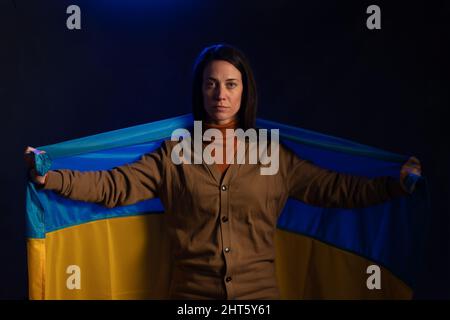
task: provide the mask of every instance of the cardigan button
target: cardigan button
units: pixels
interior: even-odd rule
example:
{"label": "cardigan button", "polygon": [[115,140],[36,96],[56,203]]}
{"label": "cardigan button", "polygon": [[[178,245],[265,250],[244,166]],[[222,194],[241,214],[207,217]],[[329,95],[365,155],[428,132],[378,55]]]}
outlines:
{"label": "cardigan button", "polygon": [[229,282],[233,279],[231,277],[227,277],[225,280],[227,282]]}
{"label": "cardigan button", "polygon": [[222,185],[221,188],[222,191],[226,191],[227,190],[227,186],[226,185]]}
{"label": "cardigan button", "polygon": [[223,216],[222,218],[222,222],[224,223],[228,222],[228,217],[227,216]]}
{"label": "cardigan button", "polygon": [[227,247],[223,250],[227,253],[230,252],[230,248],[228,247]]}

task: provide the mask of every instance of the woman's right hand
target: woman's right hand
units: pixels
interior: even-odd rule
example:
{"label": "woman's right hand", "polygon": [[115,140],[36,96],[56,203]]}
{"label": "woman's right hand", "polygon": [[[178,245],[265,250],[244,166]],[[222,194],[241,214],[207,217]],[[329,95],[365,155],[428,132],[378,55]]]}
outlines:
{"label": "woman's right hand", "polygon": [[29,171],[29,175],[31,180],[35,183],[39,185],[44,185],[46,181],[47,173],[43,176],[38,175],[35,168],[35,160],[34,155],[37,153],[45,153],[45,151],[41,151],[29,146],[25,148],[24,157],[24,158],[27,168]]}

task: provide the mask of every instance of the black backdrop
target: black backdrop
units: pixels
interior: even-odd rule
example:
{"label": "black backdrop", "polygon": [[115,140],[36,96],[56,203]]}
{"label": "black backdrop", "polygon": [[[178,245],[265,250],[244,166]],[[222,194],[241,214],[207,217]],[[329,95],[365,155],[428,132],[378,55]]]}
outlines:
{"label": "black backdrop", "polygon": [[[449,145],[445,138],[449,133],[447,109],[450,105],[445,47],[449,40],[450,5],[448,1],[389,1],[266,1],[102,0],[45,0],[38,1],[0,0],[0,92],[2,149],[0,170],[0,241],[1,245],[0,274],[0,299],[27,299],[27,282],[24,209],[25,174],[22,153],[26,145],[40,146],[166,118],[190,112],[190,76],[193,61],[203,47],[212,43],[225,42],[235,45],[246,53],[256,74],[260,100],[258,116],[348,139],[401,154],[417,156],[422,162],[424,175],[428,178],[432,201],[423,270],[418,280],[417,298],[450,298],[449,197]],[[381,7],[381,30],[368,30],[366,7],[375,3]],[[68,30],[66,7],[76,3],[81,9],[81,30]]]}

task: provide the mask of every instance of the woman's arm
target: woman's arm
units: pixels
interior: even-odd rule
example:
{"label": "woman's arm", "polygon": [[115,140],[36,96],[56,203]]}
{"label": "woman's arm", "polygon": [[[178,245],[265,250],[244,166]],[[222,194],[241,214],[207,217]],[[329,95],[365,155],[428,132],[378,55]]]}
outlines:
{"label": "woman's arm", "polygon": [[71,199],[99,203],[111,208],[116,206],[129,205],[147,199],[153,198],[158,196],[158,192],[164,176],[164,161],[166,161],[167,147],[164,142],[163,145],[153,152],[143,155],[139,161],[114,168],[109,170],[80,172],[75,170],[59,170],[49,171],[43,181],[41,188],[54,191]]}
{"label": "woman's arm", "polygon": [[287,184],[289,195],[308,204],[325,207],[354,208],[372,206],[386,201],[398,196],[409,195],[402,186],[399,180],[389,177],[379,177],[371,179],[364,177],[339,173],[316,166],[312,162],[301,159],[291,151],[281,148],[285,152],[284,159],[285,172],[287,176]]}

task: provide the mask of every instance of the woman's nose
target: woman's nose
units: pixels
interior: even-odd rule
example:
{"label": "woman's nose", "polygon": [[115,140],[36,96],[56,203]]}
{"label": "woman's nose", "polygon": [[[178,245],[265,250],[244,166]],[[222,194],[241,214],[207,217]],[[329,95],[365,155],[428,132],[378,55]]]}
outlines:
{"label": "woman's nose", "polygon": [[217,86],[215,92],[215,98],[218,100],[224,100],[225,98],[225,89],[221,86]]}

